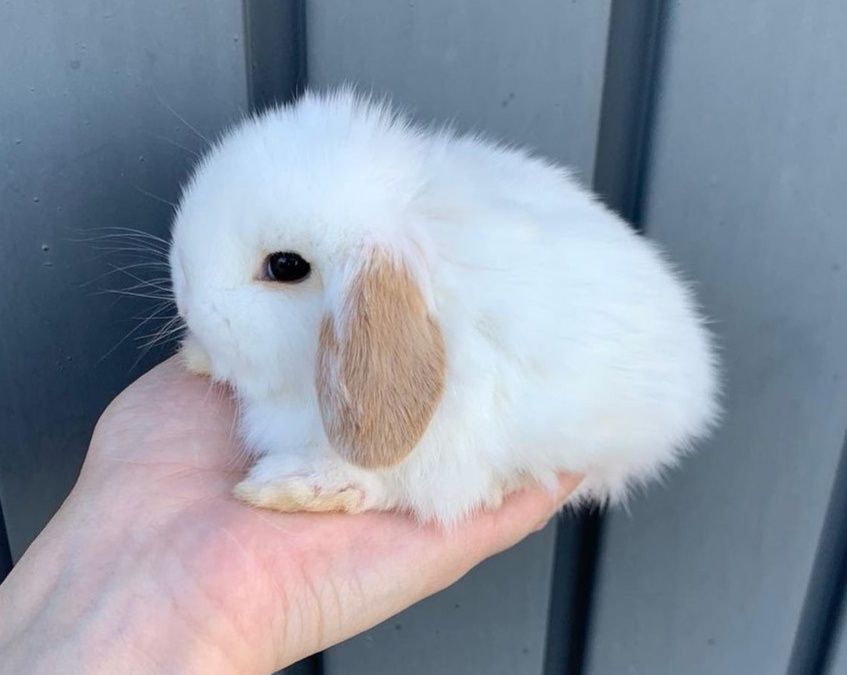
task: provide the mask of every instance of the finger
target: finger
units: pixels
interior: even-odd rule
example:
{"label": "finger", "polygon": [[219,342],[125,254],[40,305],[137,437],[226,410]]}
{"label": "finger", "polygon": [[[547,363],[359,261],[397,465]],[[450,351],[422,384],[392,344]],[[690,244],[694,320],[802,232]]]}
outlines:
{"label": "finger", "polygon": [[531,487],[511,495],[498,510],[481,514],[462,526],[453,534],[465,539],[469,544],[467,551],[469,567],[474,566],[483,560],[513,546],[530,534],[543,528],[561,509],[564,503],[581,482],[583,476],[575,474],[561,474],[553,491],[541,486]]}

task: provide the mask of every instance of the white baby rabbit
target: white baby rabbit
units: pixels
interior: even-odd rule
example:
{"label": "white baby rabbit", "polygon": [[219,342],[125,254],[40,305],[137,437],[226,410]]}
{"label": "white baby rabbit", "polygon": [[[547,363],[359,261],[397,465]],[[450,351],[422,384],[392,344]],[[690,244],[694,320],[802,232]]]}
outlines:
{"label": "white baby rabbit", "polygon": [[185,189],[174,224],[170,260],[177,307],[188,328],[182,354],[190,368],[231,384],[239,399],[241,436],[256,462],[235,495],[254,505],[285,511],[400,509],[448,525],[481,507],[497,505],[505,494],[532,480],[552,486],[559,471],[586,475],[573,499],[617,500],[629,486],[655,476],[709,429],[717,414],[715,357],[690,293],[655,248],[574,181],[566,170],[519,150],[497,146],[479,138],[418,128],[389,108],[345,91],[325,96],[308,94],[293,106],[272,110],[233,129],[209,151]]}

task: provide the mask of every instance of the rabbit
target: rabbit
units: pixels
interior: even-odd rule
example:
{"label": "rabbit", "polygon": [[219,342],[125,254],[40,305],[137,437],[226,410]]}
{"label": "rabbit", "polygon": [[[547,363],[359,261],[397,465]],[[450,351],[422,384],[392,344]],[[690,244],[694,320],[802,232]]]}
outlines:
{"label": "rabbit", "polygon": [[176,305],[187,329],[180,353],[187,368],[231,385],[239,404],[239,434],[254,463],[233,493],[248,504],[285,512],[396,510],[449,527],[481,509],[496,507],[508,493],[534,483],[552,488],[561,471],[584,476],[569,504],[615,502],[668,467],[711,430],[719,414],[717,362],[713,342],[689,290],[654,244],[639,235],[559,166],[521,150],[441,127],[420,127],[390,105],[348,90],[305,94],[296,102],[244,120],[212,146],[185,186],[174,218],[169,259]]}

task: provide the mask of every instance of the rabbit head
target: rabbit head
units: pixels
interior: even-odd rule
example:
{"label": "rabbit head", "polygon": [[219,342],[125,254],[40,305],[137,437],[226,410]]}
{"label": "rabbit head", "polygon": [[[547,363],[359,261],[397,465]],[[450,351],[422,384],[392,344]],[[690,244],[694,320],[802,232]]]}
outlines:
{"label": "rabbit head", "polygon": [[223,137],[208,153],[185,188],[174,223],[170,260],[176,304],[192,341],[205,353],[213,377],[230,383],[239,394],[252,400],[281,400],[298,405],[318,407],[328,441],[349,461],[369,468],[394,465],[409,453],[422,435],[442,396],[446,367],[445,347],[432,297],[427,260],[427,244],[416,224],[415,199],[421,188],[426,149],[405,123],[380,105],[359,106],[352,95],[342,92],[329,102],[308,97],[293,107],[276,109],[246,121]]}

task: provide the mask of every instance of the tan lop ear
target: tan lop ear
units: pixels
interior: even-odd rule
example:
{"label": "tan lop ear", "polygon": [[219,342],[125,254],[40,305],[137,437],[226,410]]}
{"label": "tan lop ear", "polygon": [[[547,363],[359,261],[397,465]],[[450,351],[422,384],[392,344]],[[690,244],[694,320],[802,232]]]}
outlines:
{"label": "tan lop ear", "polygon": [[431,420],[443,392],[446,369],[445,347],[440,329],[430,314],[420,288],[407,268],[380,250],[374,250],[349,285],[342,317],[325,316],[320,330],[316,377],[318,398],[324,426],[329,440],[348,461],[366,468],[390,467],[404,459],[416,445]]}

